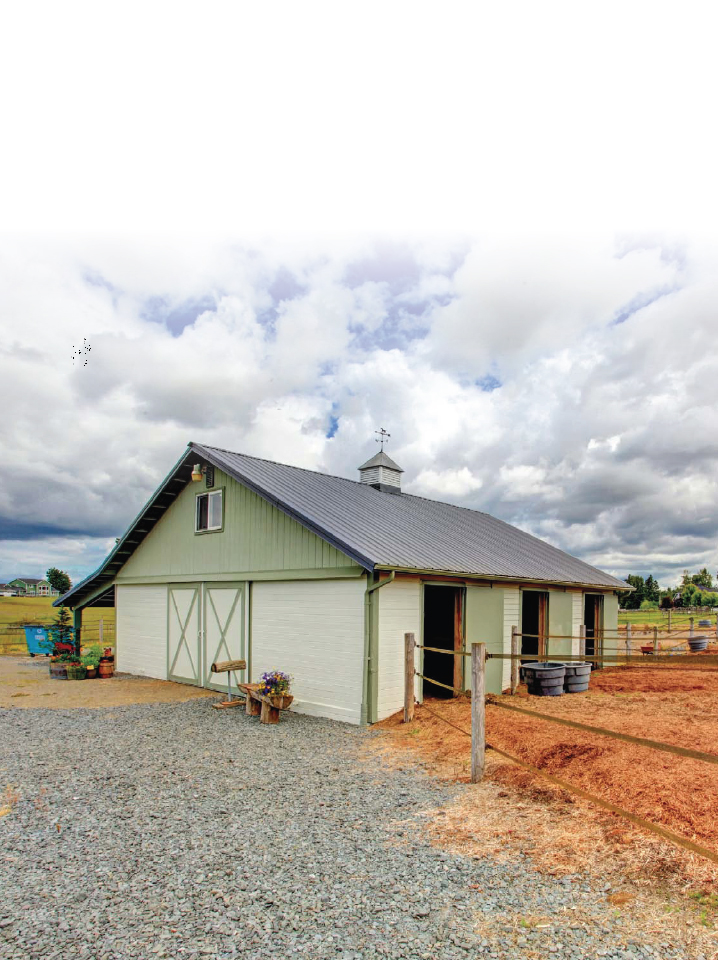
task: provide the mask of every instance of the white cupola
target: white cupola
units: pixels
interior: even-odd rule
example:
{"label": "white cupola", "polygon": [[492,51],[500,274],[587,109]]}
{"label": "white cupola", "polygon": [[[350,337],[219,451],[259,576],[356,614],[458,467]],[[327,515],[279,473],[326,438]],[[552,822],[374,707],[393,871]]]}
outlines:
{"label": "white cupola", "polygon": [[370,485],[383,492],[401,494],[401,484],[400,475],[404,472],[383,450],[359,467],[360,481],[361,483]]}

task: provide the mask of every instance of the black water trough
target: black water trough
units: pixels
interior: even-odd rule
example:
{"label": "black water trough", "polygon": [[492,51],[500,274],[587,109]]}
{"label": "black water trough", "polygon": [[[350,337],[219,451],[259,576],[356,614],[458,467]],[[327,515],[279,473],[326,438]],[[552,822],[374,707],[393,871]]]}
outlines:
{"label": "black water trough", "polygon": [[707,619],[703,619],[698,621],[698,627],[701,628],[710,628],[712,625],[711,621]]}
{"label": "black water trough", "polygon": [[704,636],[690,638],[688,641],[689,647],[691,652],[698,652],[706,650],[708,645],[708,638]]}
{"label": "black water trough", "polygon": [[565,664],[564,692],[572,693],[588,691],[592,668],[591,662],[576,662],[572,661]]}
{"label": "black water trough", "polygon": [[563,663],[547,661],[542,663],[524,664],[522,668],[522,673],[528,687],[528,694],[538,696],[558,696],[564,693],[564,680],[567,666]]}

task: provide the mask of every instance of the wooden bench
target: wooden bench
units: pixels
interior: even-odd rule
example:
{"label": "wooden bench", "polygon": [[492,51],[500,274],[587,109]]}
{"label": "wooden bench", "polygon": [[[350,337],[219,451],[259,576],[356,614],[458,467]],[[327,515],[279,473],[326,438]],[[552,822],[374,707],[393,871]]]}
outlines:
{"label": "wooden bench", "polygon": [[252,716],[260,716],[260,723],[273,724],[279,723],[280,711],[288,709],[294,699],[292,695],[287,694],[281,695],[265,695],[258,692],[262,684],[254,683],[245,684],[239,683],[238,687],[246,694],[246,714]]}

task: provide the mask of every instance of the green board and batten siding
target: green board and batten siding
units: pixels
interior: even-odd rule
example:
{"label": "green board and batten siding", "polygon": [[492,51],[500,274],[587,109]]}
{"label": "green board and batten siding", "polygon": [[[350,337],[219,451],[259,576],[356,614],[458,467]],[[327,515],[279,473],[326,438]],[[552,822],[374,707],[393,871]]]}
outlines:
{"label": "green board and batten siding", "polygon": [[162,520],[147,536],[124,565],[117,578],[118,583],[169,580],[179,577],[235,576],[239,579],[251,579],[255,573],[274,572],[312,571],[327,577],[360,576],[363,569],[348,557],[256,494],[216,469],[214,489],[224,488],[224,523],[222,532],[195,534],[196,495],[205,492],[204,483],[194,483],[187,486],[167,511]]}
{"label": "green board and batten siding", "polygon": [[[503,653],[504,591],[501,587],[482,587],[467,585],[466,591],[465,633],[466,647],[470,651],[472,643],[484,642],[488,653]],[[486,692],[501,694],[502,689],[503,660],[488,660],[486,667]],[[466,689],[470,688],[471,671],[467,663],[464,671]]]}

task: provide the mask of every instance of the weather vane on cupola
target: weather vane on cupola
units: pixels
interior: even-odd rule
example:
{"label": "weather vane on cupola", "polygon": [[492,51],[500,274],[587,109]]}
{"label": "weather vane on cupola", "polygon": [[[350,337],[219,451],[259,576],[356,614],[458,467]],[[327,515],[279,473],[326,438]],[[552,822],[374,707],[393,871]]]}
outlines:
{"label": "weather vane on cupola", "polygon": [[377,435],[376,442],[380,442],[380,449],[383,453],[383,446],[384,442],[388,442],[390,435],[382,426],[379,431],[374,431]]}

